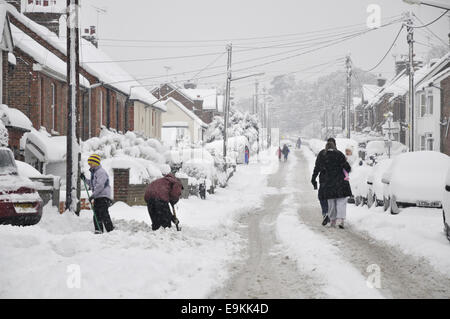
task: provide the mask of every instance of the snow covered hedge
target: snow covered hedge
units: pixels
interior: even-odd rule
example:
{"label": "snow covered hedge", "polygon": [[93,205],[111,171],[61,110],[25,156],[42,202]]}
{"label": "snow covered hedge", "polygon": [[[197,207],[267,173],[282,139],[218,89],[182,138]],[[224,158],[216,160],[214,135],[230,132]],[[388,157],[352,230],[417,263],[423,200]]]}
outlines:
{"label": "snow covered hedge", "polygon": [[92,138],[86,141],[81,144],[81,160],[82,170],[87,174],[89,167],[87,161],[88,157],[94,153],[99,155],[102,160],[102,165],[112,177],[113,172],[113,168],[130,168],[130,184],[137,184],[146,183],[162,176],[170,172],[170,166],[166,163],[166,159],[164,155],[166,149],[158,140],[145,138],[137,136],[134,132],[127,132],[126,134],[116,133],[103,128],[99,137]]}
{"label": "snow covered hedge", "polygon": [[[229,138],[233,137],[242,136],[246,137],[250,146],[250,151],[255,154],[257,150],[258,126],[257,116],[247,113],[243,113],[239,111],[234,109],[230,109],[230,115],[228,133]],[[205,135],[206,137],[206,142],[209,143],[219,140],[223,140],[223,136],[224,124],[223,117],[219,116],[215,116],[212,122],[210,123]]]}

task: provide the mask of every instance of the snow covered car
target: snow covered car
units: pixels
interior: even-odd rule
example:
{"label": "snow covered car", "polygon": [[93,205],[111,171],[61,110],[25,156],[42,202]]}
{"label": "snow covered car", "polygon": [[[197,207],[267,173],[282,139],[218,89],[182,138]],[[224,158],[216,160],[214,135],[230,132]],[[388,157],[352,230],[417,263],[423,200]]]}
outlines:
{"label": "snow covered car", "polygon": [[43,206],[42,201],[38,193],[35,189],[32,181],[25,177],[18,175],[18,170],[12,152],[7,148],[0,148],[0,224],[24,225],[32,225],[37,223],[41,220]]}
{"label": "snow covered car", "polygon": [[355,206],[363,205],[367,203],[368,186],[367,179],[373,167],[366,165],[357,166],[359,165],[354,165],[350,174],[350,182],[351,188],[355,202]]}
{"label": "snow covered car", "polygon": [[446,177],[445,186],[443,193],[443,199],[442,203],[443,209],[443,214],[444,230],[447,237],[450,242],[450,169],[449,169]]}
{"label": "snow covered car", "polygon": [[392,159],[385,159],[376,164],[368,176],[367,180],[368,188],[367,201],[367,205],[369,208],[373,205],[378,206],[384,206],[384,188],[382,180],[383,175],[389,168],[392,163]]}
{"label": "snow covered car", "polygon": [[389,201],[390,211],[393,214],[398,214],[401,208],[415,206],[419,207],[442,208],[442,189],[444,188],[446,175],[450,165],[450,157],[442,153],[431,151],[419,151],[400,154],[395,158],[387,171],[383,174],[383,183],[387,186],[384,188],[385,198]]}

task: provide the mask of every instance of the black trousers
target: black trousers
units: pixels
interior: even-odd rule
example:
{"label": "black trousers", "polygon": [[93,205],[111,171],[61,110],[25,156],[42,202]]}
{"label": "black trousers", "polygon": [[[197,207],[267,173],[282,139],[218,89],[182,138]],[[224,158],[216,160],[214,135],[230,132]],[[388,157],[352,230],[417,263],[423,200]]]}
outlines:
{"label": "black trousers", "polygon": [[174,217],[169,208],[169,203],[158,199],[148,199],[147,206],[148,210],[152,223],[152,230],[156,230],[162,227],[166,228],[167,227],[171,228],[171,222],[174,221]]}
{"label": "black trousers", "polygon": [[[102,197],[103,198],[98,198],[94,200],[94,208],[95,214],[93,219],[94,223],[95,230],[99,232],[103,232],[103,225],[107,232],[111,232],[114,228],[108,210],[110,201],[108,198]],[[98,226],[97,224],[98,221]]]}

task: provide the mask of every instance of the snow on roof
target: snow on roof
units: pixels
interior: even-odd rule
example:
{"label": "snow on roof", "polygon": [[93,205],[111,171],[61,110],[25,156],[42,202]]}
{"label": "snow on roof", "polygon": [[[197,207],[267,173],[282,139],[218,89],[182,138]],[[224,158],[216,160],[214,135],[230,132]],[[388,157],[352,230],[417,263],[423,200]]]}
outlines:
{"label": "snow on roof", "polygon": [[2,5],[0,5],[0,44],[3,40],[4,27],[6,22],[6,15],[7,11],[6,8]]}
{"label": "snow on roof", "polygon": [[15,127],[30,131],[32,128],[32,123],[29,119],[24,113],[19,110],[14,108],[10,108],[6,105],[2,104],[0,104],[0,119],[4,121],[5,126],[8,126]]}
{"label": "snow on roof", "polygon": [[221,99],[218,98],[219,96],[217,89],[180,89],[184,94],[189,96],[193,100],[203,100],[203,110],[213,110],[223,108],[222,103],[223,105],[223,95]]}
{"label": "snow on roof", "polygon": [[438,84],[433,82],[438,82],[443,79],[448,78],[446,77],[450,76],[450,67],[447,67],[447,68],[440,72],[435,75],[427,80],[421,83],[419,87],[417,89],[425,88],[431,85],[436,85]]}
{"label": "snow on roof", "polygon": [[17,62],[16,59],[15,55],[11,52],[8,52],[8,62],[11,64],[16,65]]}
{"label": "snow on roof", "polygon": [[355,107],[361,104],[362,100],[360,97],[353,97],[352,102],[353,100],[352,109],[355,109]]}
{"label": "snow on roof", "polygon": [[26,143],[27,145],[31,143],[35,145],[43,153],[44,161],[47,163],[65,161],[66,155],[66,136],[52,136],[45,131],[38,131],[34,129],[29,133],[27,133],[26,137],[27,141]]}
{"label": "snow on roof", "polygon": [[179,121],[173,121],[171,122],[164,122],[162,126],[166,128],[173,127],[189,127],[188,123],[187,122]]}
{"label": "snow on roof", "polygon": [[366,84],[365,83],[362,87],[362,91],[364,100],[366,102],[370,101],[381,89],[382,88],[376,85]]}
{"label": "snow on roof", "polygon": [[[396,93],[397,91],[398,95],[404,95],[400,93],[404,91],[404,86],[403,81],[406,76],[407,79],[406,70],[402,70],[402,72],[401,72],[395,76],[392,80],[388,81],[384,86],[380,88],[374,96],[370,99],[368,101],[366,108],[370,107],[377,103],[385,94],[393,94],[395,95],[395,91]],[[406,89],[407,91],[407,86]]]}
{"label": "snow on roof", "polygon": [[167,106],[167,104],[169,101],[176,105],[178,107],[184,112],[191,118],[201,126],[203,127],[207,127],[208,125],[202,121],[199,117],[190,110],[185,107],[182,103],[171,97],[165,101],[165,105]]}
{"label": "snow on roof", "polygon": [[[88,72],[96,77],[102,82],[133,98],[149,105],[154,103],[155,107],[165,111],[165,107],[163,103],[159,102],[148,90],[140,85],[129,73],[124,70],[116,63],[112,62],[112,59],[100,49],[96,48],[92,43],[80,37],[80,66]],[[60,37],[46,28],[33,21],[17,11],[15,7],[0,0],[0,7],[6,7],[7,11],[31,30],[36,33],[61,52],[66,55],[67,44],[66,37]],[[90,62],[98,62],[96,63],[88,63]]]}
{"label": "snow on roof", "polygon": [[[445,55],[435,63],[431,66],[430,64],[425,65],[414,73],[414,77],[415,89],[417,89],[421,82],[425,80],[431,74],[447,63],[449,63],[450,53],[448,53]],[[404,95],[409,91],[409,78],[405,70],[402,77],[398,77],[397,81],[392,82],[388,87],[387,85],[385,92],[393,94],[393,98]]]}
{"label": "snow on roof", "polygon": [[[66,77],[67,70],[66,63],[36,41],[13,24],[11,24],[11,29],[14,42],[17,47],[31,56],[40,64],[45,67],[47,67],[56,72]],[[80,73],[80,85],[85,87],[89,87],[90,85],[89,81],[84,77]]]}

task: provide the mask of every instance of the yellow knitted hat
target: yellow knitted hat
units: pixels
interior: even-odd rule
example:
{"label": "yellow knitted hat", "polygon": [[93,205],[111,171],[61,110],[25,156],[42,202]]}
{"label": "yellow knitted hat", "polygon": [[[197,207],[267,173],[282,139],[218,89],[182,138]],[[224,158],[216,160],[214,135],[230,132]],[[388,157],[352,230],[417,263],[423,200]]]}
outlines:
{"label": "yellow knitted hat", "polygon": [[101,160],[99,155],[95,154],[92,154],[88,159],[88,163],[93,164],[95,166],[99,166],[100,164],[100,160]]}

